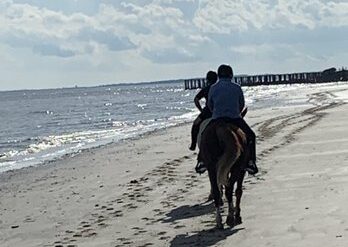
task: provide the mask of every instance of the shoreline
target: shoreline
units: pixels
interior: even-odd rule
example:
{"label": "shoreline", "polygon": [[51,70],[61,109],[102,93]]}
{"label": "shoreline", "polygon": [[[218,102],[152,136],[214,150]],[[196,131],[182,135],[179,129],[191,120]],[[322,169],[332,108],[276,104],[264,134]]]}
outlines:
{"label": "shoreline", "polygon": [[152,135],[160,134],[161,131],[164,131],[168,129],[179,127],[186,125],[190,125],[193,123],[191,122],[183,122],[170,126],[166,127],[162,127],[156,128],[147,132],[138,134],[137,136],[121,139],[117,141],[111,141],[104,144],[101,144],[94,146],[84,148],[77,151],[72,152],[61,155],[51,159],[40,162],[36,164],[25,166],[18,168],[7,170],[0,172],[0,179],[3,174],[9,173],[13,173],[18,170],[26,169],[35,168],[48,165],[52,163],[77,156],[90,151],[101,149],[108,146],[113,145],[123,145],[123,143],[131,141],[135,141],[149,136]]}
{"label": "shoreline", "polygon": [[[58,146],[54,146],[48,149],[43,149],[37,153],[42,155],[34,155],[25,156],[22,160],[18,160],[9,158],[5,158],[6,155],[2,156],[2,161],[5,163],[0,163],[4,165],[0,170],[1,170],[0,174],[5,173],[3,172],[11,171],[28,167],[35,167],[49,164],[58,160],[77,155],[82,152],[95,149],[102,148],[107,145],[120,144],[125,141],[130,140],[134,140],[145,137],[163,129],[171,128],[173,127],[180,126],[183,124],[189,124],[195,119],[193,118],[190,120],[183,120],[185,121],[180,123],[170,122],[167,123],[168,126],[158,126],[153,129],[148,131],[144,133],[139,133],[134,136],[129,137],[125,137],[115,140],[114,137],[109,137],[106,139],[101,139],[90,144],[86,143],[82,145],[85,145],[79,149],[73,146],[69,147],[70,144],[67,144],[66,149],[58,150]],[[314,88],[314,90],[327,87],[332,89],[332,87],[340,87],[344,86],[347,82],[335,82],[331,83],[327,83],[321,84],[319,88]],[[310,84],[305,87],[298,88],[298,90],[310,90],[314,85]],[[290,102],[290,106],[283,105],[282,107],[297,107],[296,103],[292,106]],[[261,110],[265,108],[258,108],[257,103],[255,104],[256,110]],[[21,153],[27,150],[26,148],[25,150],[13,151]],[[18,162],[18,165],[12,165],[12,162]],[[6,168],[6,166],[15,166],[15,168]],[[37,143],[33,143],[34,146],[40,145]],[[287,92],[292,94],[291,90]],[[256,102],[260,100],[261,99],[256,99]],[[281,94],[285,93],[281,90]],[[275,108],[278,106],[270,106]],[[299,103],[300,108],[302,103]],[[48,139],[51,137],[47,137]]]}
{"label": "shoreline", "polygon": [[[242,208],[243,224],[220,232],[214,230],[214,207],[205,201],[209,191],[209,182],[206,174],[200,176],[194,172],[195,154],[188,151],[190,124],[163,129],[135,140],[127,140],[121,144],[110,144],[55,161],[49,164],[15,170],[12,174],[0,174],[0,242],[2,246],[182,246],[229,246],[233,244],[240,246],[280,246],[317,246],[321,243],[348,243],[345,231],[347,215],[343,209],[348,200],[344,193],[344,186],[348,184],[348,170],[341,165],[347,161],[345,137],[348,106],[342,102],[332,103],[329,99],[330,93],[321,88],[308,90],[312,95],[312,106],[303,106],[292,109],[274,107],[269,109],[250,111],[246,119],[257,132],[259,175],[255,177],[246,176]],[[324,235],[320,224],[316,222],[315,215],[320,215],[331,228]],[[320,192],[324,193],[330,200],[321,199]],[[330,136],[326,137],[322,129],[329,130]],[[325,209],[329,209],[331,216],[324,216]],[[341,218],[336,227],[332,227],[337,218]],[[299,219],[309,217],[309,223]],[[333,162],[333,168],[326,165]],[[336,142],[342,143],[338,148]],[[333,236],[335,231],[339,237]]]}

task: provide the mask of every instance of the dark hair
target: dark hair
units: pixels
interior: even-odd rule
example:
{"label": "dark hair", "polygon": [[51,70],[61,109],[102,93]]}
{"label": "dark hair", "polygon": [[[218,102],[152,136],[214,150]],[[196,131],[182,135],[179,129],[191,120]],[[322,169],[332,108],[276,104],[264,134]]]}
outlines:
{"label": "dark hair", "polygon": [[208,85],[213,84],[217,81],[217,73],[213,71],[209,71],[208,73],[207,71],[206,77],[207,83]]}
{"label": "dark hair", "polygon": [[223,64],[219,66],[218,71],[218,77],[221,78],[233,78],[233,71],[231,66],[229,65]]}

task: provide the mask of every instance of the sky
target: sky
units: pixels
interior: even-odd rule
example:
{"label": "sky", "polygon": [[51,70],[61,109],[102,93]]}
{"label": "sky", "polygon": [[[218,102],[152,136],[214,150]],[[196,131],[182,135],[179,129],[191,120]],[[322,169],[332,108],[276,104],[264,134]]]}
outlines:
{"label": "sky", "polygon": [[160,0],[5,0],[0,0],[0,90],[67,87],[72,86],[91,86],[104,84],[152,81],[197,77],[204,77],[208,70],[216,70],[220,64],[225,63],[232,65],[235,74],[283,73],[312,71],[320,71],[330,67],[348,66],[348,0]]}

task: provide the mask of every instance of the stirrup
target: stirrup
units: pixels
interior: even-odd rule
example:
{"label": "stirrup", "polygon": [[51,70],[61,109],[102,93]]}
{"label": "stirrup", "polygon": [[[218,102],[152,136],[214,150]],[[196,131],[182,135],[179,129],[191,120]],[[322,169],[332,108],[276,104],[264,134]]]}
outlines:
{"label": "stirrup", "polygon": [[196,166],[195,169],[197,173],[202,174],[207,170],[207,169],[202,161],[199,161]]}

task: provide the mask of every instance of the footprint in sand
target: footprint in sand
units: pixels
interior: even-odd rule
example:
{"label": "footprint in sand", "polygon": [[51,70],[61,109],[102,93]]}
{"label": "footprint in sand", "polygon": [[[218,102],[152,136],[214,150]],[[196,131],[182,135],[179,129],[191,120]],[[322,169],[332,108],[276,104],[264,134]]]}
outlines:
{"label": "footprint in sand", "polygon": [[[27,216],[24,220],[24,221],[22,222],[27,223],[35,222],[35,219],[34,219],[29,216]],[[1,220],[0,223],[1,225]]]}
{"label": "footprint in sand", "polygon": [[184,225],[177,225],[173,227],[176,229],[184,228],[186,226]]}
{"label": "footprint in sand", "polygon": [[152,218],[145,217],[141,218],[142,220],[146,221],[155,220]]}
{"label": "footprint in sand", "polygon": [[144,244],[139,246],[139,247],[143,247],[152,246],[155,244],[151,243],[146,243]]}
{"label": "footprint in sand", "polygon": [[96,222],[98,223],[103,221],[107,219],[102,215],[99,215],[97,221]]}
{"label": "footprint in sand", "polygon": [[85,229],[79,232],[74,234],[73,237],[80,238],[85,237],[89,238],[90,237],[96,236],[97,234],[94,229],[90,228],[86,228],[88,229]]}
{"label": "footprint in sand", "polygon": [[144,190],[147,191],[152,191],[154,190],[150,187],[145,187]]}
{"label": "footprint in sand", "polygon": [[83,228],[87,228],[91,226],[90,224],[83,224],[82,226]]}
{"label": "footprint in sand", "polygon": [[169,236],[163,236],[158,239],[162,240],[166,240],[172,238]]}
{"label": "footprint in sand", "polygon": [[122,237],[118,238],[117,239],[117,240],[122,242],[127,241],[131,240],[130,239]]}
{"label": "footprint in sand", "polygon": [[120,216],[124,215],[122,214],[122,210],[113,210],[115,211],[111,211],[108,213],[112,215],[121,214],[118,216]]}
{"label": "footprint in sand", "polygon": [[59,246],[63,246],[61,241],[56,241],[52,244],[56,247]]}
{"label": "footprint in sand", "polygon": [[135,226],[135,227],[130,228],[134,230],[139,230],[143,229],[143,228]]}
{"label": "footprint in sand", "polygon": [[103,228],[108,226],[106,223],[102,222],[100,223],[98,223],[99,228],[100,227],[104,227]]}
{"label": "footprint in sand", "polygon": [[162,231],[156,234],[159,236],[161,236],[166,234],[166,232],[164,231]]}

